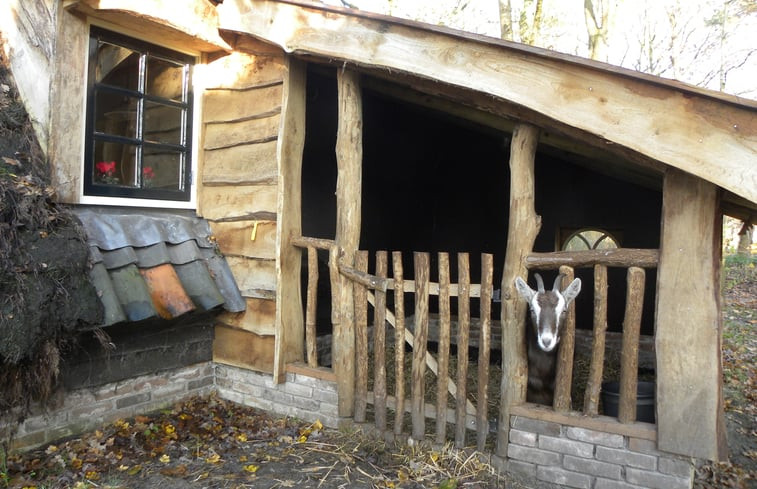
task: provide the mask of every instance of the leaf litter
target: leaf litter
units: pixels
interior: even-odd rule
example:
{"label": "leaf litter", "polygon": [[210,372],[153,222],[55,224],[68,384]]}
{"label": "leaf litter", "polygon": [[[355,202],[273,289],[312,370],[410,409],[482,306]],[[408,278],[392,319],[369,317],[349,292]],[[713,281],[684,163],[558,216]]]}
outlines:
{"label": "leaf litter", "polygon": [[258,409],[242,406],[211,395],[189,399],[163,411],[120,420],[89,433],[22,454],[11,454],[5,461],[5,486],[0,478],[0,487],[29,488],[117,489],[159,487],[166,489],[183,487],[212,488],[270,488],[303,487],[331,489],[344,488],[406,488],[437,487],[445,489],[499,487],[500,481],[491,466],[483,462],[475,452],[458,451],[449,446],[435,448],[427,444],[391,445],[357,429],[327,429],[319,422],[309,423],[289,417],[276,417]]}

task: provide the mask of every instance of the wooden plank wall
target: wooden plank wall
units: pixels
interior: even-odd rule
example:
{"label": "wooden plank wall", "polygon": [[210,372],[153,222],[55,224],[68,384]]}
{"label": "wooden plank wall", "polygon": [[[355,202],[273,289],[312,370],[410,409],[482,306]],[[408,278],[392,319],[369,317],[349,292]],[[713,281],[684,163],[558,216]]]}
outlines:
{"label": "wooden plank wall", "polygon": [[221,251],[226,257],[247,305],[246,311],[239,313],[220,314],[214,342],[214,361],[265,372],[273,372],[276,305],[276,250],[278,182],[277,145],[281,113],[285,60],[283,52],[252,40],[244,40],[244,44],[235,46],[238,51],[209,63],[203,105],[198,202],[198,212],[209,221]]}

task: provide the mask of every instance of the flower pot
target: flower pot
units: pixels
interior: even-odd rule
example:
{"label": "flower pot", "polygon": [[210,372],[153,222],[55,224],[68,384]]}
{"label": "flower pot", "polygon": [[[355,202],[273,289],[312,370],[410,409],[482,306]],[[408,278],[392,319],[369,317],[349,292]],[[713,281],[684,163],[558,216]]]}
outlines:
{"label": "flower pot", "polygon": [[[636,407],[637,415],[636,420],[644,422],[655,423],[655,384],[652,382],[638,382],[637,389],[637,398]],[[620,399],[619,388],[619,382],[606,382],[602,384],[601,397],[603,404],[603,411],[605,415],[617,417]]]}

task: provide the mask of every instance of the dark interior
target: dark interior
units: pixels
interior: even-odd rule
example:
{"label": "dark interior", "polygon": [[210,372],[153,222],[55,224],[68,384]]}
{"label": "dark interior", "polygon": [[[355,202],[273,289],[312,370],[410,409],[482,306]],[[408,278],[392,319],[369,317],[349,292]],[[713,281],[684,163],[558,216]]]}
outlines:
{"label": "dark interior", "polygon": [[[362,220],[360,248],[373,253],[378,250],[403,251],[404,277],[412,279],[412,251],[431,252],[431,281],[436,280],[436,251],[450,252],[452,281],[456,281],[455,252],[470,252],[472,283],[480,281],[480,253],[492,253],[494,257],[494,288],[499,289],[507,239],[509,192],[509,134],[437,111],[403,102],[363,88],[363,159]],[[555,156],[556,152],[540,148],[536,163],[536,211],[542,218],[542,226],[535,245],[535,251],[556,251],[562,231],[589,227],[607,230],[617,237],[622,248],[658,248],[660,232],[661,192],[592,171],[578,162]],[[337,99],[335,70],[312,66],[308,71],[307,126],[303,165],[302,196],[303,235],[334,239],[336,216],[336,165]],[[620,331],[625,303],[625,269],[611,269],[609,273],[609,329]],[[576,270],[583,283],[583,291],[577,299],[578,327],[591,329],[593,302],[593,274],[591,269]],[[330,333],[327,255],[320,254],[319,333]],[[653,334],[655,270],[648,270],[642,334]],[[544,272],[545,282],[551,285],[556,273]],[[495,303],[494,318],[499,319],[499,309]]]}

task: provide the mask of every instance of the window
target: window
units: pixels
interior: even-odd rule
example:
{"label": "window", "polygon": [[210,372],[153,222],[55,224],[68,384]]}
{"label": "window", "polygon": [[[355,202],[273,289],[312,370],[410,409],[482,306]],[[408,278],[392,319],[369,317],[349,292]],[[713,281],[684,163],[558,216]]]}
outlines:
{"label": "window", "polygon": [[591,228],[587,228],[573,232],[565,241],[562,247],[562,251],[573,251],[603,249],[611,249],[619,247],[619,242],[609,232],[599,229]]}
{"label": "window", "polygon": [[97,28],[92,26],[90,34],[84,188],[85,195],[184,201],[190,201],[191,179],[191,144],[192,98],[190,79],[194,59],[190,56]]}

